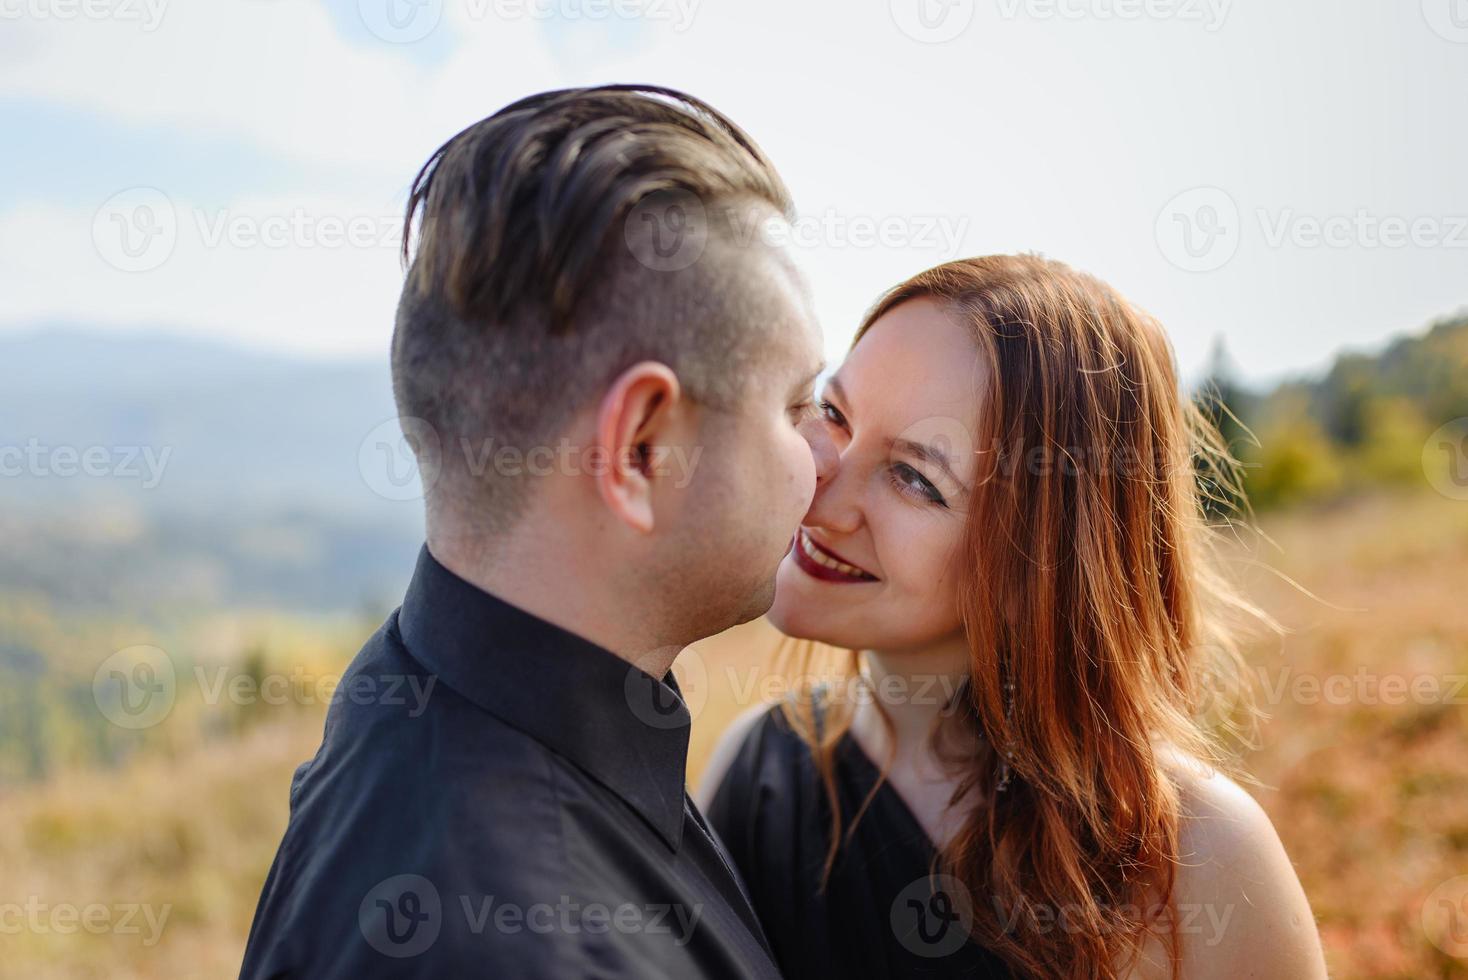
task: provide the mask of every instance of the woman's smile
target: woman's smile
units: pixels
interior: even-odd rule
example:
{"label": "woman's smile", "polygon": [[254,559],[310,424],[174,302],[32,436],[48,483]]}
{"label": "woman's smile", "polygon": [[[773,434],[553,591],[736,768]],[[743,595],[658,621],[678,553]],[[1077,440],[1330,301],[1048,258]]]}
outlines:
{"label": "woman's smile", "polygon": [[792,552],[796,566],[812,577],[826,582],[854,584],[879,581],[875,576],[844,560],[833,551],[816,543],[803,528],[799,528],[795,537]]}

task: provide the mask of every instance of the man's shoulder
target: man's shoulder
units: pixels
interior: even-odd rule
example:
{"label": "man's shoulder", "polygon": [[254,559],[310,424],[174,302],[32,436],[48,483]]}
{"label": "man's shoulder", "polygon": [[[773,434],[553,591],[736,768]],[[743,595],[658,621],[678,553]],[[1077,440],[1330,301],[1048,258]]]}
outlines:
{"label": "man's shoulder", "polygon": [[466,841],[482,851],[475,858],[510,868],[520,862],[522,846],[558,832],[557,782],[563,778],[559,762],[545,746],[472,702],[442,682],[410,654],[397,631],[395,614],[369,639],[344,673],[332,696],[321,744],[315,756],[298,770],[290,788],[290,819],[280,853],[284,873],[307,876],[340,860],[450,867],[464,856]]}
{"label": "man's shoulder", "polygon": [[[269,976],[266,964],[290,962],[297,970],[324,968],[323,951],[337,949],[370,957],[385,950],[378,926],[407,936],[414,909],[436,909],[446,928],[422,963],[453,955],[457,946],[477,947],[489,901],[531,903],[547,883],[567,881],[557,783],[565,778],[551,753],[529,736],[509,726],[434,679],[405,649],[391,617],[351,663],[331,704],[323,742],[315,757],[299,770],[290,790],[290,820],[260,902],[247,965]],[[467,935],[452,934],[446,924],[466,922]]]}
{"label": "man's shoulder", "polygon": [[392,813],[414,812],[424,818],[435,809],[466,807],[487,811],[518,806],[531,797],[552,795],[551,778],[557,762],[547,747],[464,697],[412,656],[403,642],[394,614],[366,643],[343,674],[332,696],[319,752],[300,772],[292,791],[293,810],[322,794],[337,798],[332,808],[338,810],[344,798],[355,798],[369,808],[388,802]]}

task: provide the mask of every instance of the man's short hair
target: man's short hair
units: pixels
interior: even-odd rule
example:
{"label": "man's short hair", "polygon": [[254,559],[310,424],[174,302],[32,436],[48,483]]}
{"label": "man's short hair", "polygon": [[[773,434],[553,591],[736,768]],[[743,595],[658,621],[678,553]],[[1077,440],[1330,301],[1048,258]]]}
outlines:
{"label": "man's short hair", "polygon": [[728,272],[733,246],[756,234],[760,213],[791,219],[793,207],[782,181],[755,142],[712,106],[678,91],[652,86],[616,85],[541,93],[515,103],[460,132],[435,152],[413,182],[404,225],[403,258],[410,263],[397,314],[392,351],[393,384],[400,417],[421,419],[440,440],[444,479],[469,487],[481,519],[500,529],[514,519],[527,489],[525,480],[472,467],[506,445],[524,452],[555,438],[576,411],[600,396],[614,376],[642,359],[659,360],[674,369],[688,398],[716,409],[732,408],[763,335],[758,298]]}

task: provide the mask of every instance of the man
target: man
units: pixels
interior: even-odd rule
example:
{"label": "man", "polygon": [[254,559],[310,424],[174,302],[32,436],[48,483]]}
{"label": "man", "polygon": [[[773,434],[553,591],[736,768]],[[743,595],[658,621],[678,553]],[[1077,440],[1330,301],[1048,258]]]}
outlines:
{"label": "man", "polygon": [[416,223],[417,243],[400,302],[392,351],[395,395],[426,486],[427,540],[403,604],[365,645],[344,678],[318,753],[292,780],[290,822],[264,889],[243,964],[243,977],[773,977],[778,974],[742,887],[684,788],[689,716],[668,670],[686,644],[762,614],[772,602],[774,574],[815,489],[812,453],[797,428],[808,410],[822,346],[803,285],[789,257],[758,229],[790,217],[788,193],[760,149],[707,104],[665,88],[614,86],[537,94],[462,131],[436,152],[413,183],[403,253]]}

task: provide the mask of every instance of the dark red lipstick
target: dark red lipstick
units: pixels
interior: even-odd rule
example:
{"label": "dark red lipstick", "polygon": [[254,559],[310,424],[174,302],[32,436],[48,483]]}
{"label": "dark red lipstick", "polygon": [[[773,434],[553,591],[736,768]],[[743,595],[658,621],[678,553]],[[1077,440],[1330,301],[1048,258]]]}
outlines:
{"label": "dark red lipstick", "polygon": [[830,549],[817,543],[803,529],[799,529],[792,543],[792,552],[797,566],[804,572],[814,578],[827,582],[853,584],[877,581],[876,577],[843,558]]}

